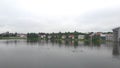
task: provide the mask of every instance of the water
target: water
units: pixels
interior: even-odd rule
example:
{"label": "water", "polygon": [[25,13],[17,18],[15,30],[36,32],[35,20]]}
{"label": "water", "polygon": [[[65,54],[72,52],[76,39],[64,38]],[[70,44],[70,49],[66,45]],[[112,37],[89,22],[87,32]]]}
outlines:
{"label": "water", "polygon": [[120,48],[117,44],[115,44],[108,42],[100,44],[96,44],[81,42],[73,42],[57,41],[46,41],[32,42],[28,42],[25,40],[0,40],[0,68],[120,68],[120,58],[119,54],[120,50],[119,48]]}

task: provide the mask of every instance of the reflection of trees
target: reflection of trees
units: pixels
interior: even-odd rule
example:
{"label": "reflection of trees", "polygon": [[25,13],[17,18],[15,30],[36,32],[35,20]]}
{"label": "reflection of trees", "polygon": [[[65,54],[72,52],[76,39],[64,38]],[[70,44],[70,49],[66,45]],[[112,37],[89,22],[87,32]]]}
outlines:
{"label": "reflection of trees", "polygon": [[113,50],[113,54],[114,56],[118,56],[120,54],[119,51],[120,50],[119,47],[119,43],[115,42],[114,41]]}
{"label": "reflection of trees", "polygon": [[95,42],[91,42],[95,45],[93,46],[98,46],[99,47],[101,43],[99,42],[101,41],[93,41]]}
{"label": "reflection of trees", "polygon": [[76,48],[77,48],[79,44],[78,45],[78,41],[66,40],[50,40],[50,41],[54,46],[54,44],[58,44],[59,46],[63,45],[68,46],[66,47],[72,46]]}
{"label": "reflection of trees", "polygon": [[62,42],[61,40],[58,40],[59,46],[61,46]]}
{"label": "reflection of trees", "polygon": [[78,46],[78,41],[74,41],[74,48],[77,48]]}
{"label": "reflection of trees", "polygon": [[27,39],[27,44],[34,44],[38,43],[38,40]]}
{"label": "reflection of trees", "polygon": [[98,46],[99,47],[101,43],[100,41],[84,41],[84,45],[90,46],[90,45],[94,46]]}
{"label": "reflection of trees", "polygon": [[48,45],[48,39],[45,40]]}
{"label": "reflection of trees", "polygon": [[53,44],[51,45],[54,45],[55,41],[56,40],[52,39],[49,41]]}
{"label": "reflection of trees", "polygon": [[8,44],[13,44],[11,43],[17,44],[18,40],[6,40],[5,43]]}
{"label": "reflection of trees", "polygon": [[90,41],[84,41],[84,45],[90,45]]}
{"label": "reflection of trees", "polygon": [[34,42],[32,43],[37,42],[40,40],[36,39],[27,39],[27,42]]}
{"label": "reflection of trees", "polygon": [[65,45],[69,45],[69,41],[66,40],[65,43]]}

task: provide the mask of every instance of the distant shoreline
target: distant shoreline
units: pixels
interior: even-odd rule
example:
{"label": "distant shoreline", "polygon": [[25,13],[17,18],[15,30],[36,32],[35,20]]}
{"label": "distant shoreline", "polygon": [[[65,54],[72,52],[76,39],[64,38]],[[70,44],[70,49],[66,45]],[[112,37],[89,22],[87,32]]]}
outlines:
{"label": "distant shoreline", "polygon": [[0,37],[0,41],[2,39],[26,39],[28,38],[16,37],[3,37],[1,39]]}
{"label": "distant shoreline", "polygon": [[[23,39],[27,40],[27,38],[17,37],[3,37],[1,38],[0,39],[1,40],[13,40],[11,39],[18,40],[16,39],[20,40],[18,39]],[[89,41],[90,43],[90,40],[80,39],[73,39],[71,40],[67,39],[69,40],[63,39],[55,39],[53,40],[62,41],[87,41],[85,42]],[[114,41],[108,40],[101,40],[98,42],[112,42]],[[45,39],[37,39],[40,40],[47,40]],[[50,40],[52,39],[47,39]]]}

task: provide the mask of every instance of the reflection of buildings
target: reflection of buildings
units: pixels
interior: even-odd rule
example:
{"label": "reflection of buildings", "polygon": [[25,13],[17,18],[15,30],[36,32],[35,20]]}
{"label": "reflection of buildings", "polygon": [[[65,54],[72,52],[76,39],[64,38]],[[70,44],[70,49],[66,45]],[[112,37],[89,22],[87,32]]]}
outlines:
{"label": "reflection of buildings", "polygon": [[117,43],[114,43],[113,48],[113,54],[114,56],[118,56],[120,53],[120,48],[119,43],[115,42]]}
{"label": "reflection of buildings", "polygon": [[114,41],[120,41],[120,27],[113,29],[113,31]]}
{"label": "reflection of buildings", "polygon": [[4,43],[9,44],[16,44],[20,41],[18,40],[5,40]]}

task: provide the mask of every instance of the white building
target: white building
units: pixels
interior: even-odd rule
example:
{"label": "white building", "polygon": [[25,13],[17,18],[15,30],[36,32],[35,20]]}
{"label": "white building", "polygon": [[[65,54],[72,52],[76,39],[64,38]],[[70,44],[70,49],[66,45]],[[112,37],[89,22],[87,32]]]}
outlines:
{"label": "white building", "polygon": [[106,37],[106,34],[102,34],[101,32],[100,37]]}
{"label": "white building", "polygon": [[65,39],[66,37],[66,35],[62,35],[62,39]]}
{"label": "white building", "polygon": [[85,35],[78,35],[78,39],[84,39]]}
{"label": "white building", "polygon": [[22,34],[17,34],[17,36],[23,38],[27,38],[27,34],[23,34],[21,33]]}
{"label": "white building", "polygon": [[48,39],[52,38],[51,37],[51,35],[48,35]]}
{"label": "white building", "polygon": [[46,35],[41,35],[41,37],[42,39],[46,37]]}

